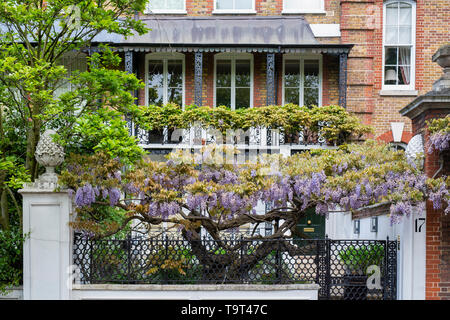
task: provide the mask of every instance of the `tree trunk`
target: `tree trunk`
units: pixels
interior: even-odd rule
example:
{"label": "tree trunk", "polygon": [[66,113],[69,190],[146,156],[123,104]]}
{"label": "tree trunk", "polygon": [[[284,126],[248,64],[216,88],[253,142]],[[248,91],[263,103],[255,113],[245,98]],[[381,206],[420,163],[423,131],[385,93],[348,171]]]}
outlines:
{"label": "tree trunk", "polygon": [[40,134],[40,125],[37,120],[33,120],[34,122],[31,128],[29,128],[27,135],[27,143],[26,162],[25,166],[31,176],[32,182],[37,178],[38,168],[37,162],[35,156],[36,147],[38,143]]}
{"label": "tree trunk", "polygon": [[9,221],[8,203],[7,194],[7,190],[3,188],[1,189],[0,190],[1,194],[0,195],[0,200],[1,216],[0,223],[3,229],[8,231],[10,226]]}
{"label": "tree trunk", "polygon": [[[248,248],[246,245],[231,252],[229,251],[222,252],[221,247],[212,245],[212,250],[208,250],[202,242],[199,233],[194,232],[190,237],[186,237],[186,233],[183,231],[184,239],[189,242],[192,251],[199,261],[200,265],[203,267],[202,282],[213,284],[234,283],[242,283],[246,281],[259,281],[256,277],[262,276],[261,271],[256,271],[257,274],[250,278],[250,271],[255,268],[258,263],[266,258],[273,250],[281,249],[279,254],[283,253],[285,248],[279,244],[276,240],[272,241],[264,241],[252,248]],[[279,280],[285,282],[290,280],[280,276]],[[249,254],[249,249],[255,249]],[[248,244],[251,245],[253,241],[249,241]]]}

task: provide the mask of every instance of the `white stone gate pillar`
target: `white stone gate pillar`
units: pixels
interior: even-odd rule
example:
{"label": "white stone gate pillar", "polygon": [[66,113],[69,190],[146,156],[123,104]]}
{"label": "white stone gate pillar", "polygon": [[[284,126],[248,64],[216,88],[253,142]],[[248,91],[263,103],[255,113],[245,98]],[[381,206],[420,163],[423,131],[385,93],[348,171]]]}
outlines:
{"label": "white stone gate pillar", "polygon": [[71,207],[71,200],[67,191],[53,192],[54,188],[29,187],[19,190],[23,197],[23,230],[25,234],[29,234],[24,243],[23,252],[23,299],[50,299],[54,300],[65,299],[70,299],[70,289],[68,285],[69,267],[72,263],[72,233],[69,226]]}
{"label": "white stone gate pillar", "polygon": [[41,137],[36,149],[36,160],[46,168],[46,172],[39,177],[34,183],[27,184],[23,189],[19,190],[23,197],[23,231],[27,236],[24,243],[23,252],[23,299],[70,299],[71,287],[68,280],[71,275],[69,271],[72,264],[72,232],[69,225],[72,202],[71,198],[66,190],[55,191],[58,186],[58,178],[53,169],[64,161],[64,150],[52,140],[53,131],[46,131]]}

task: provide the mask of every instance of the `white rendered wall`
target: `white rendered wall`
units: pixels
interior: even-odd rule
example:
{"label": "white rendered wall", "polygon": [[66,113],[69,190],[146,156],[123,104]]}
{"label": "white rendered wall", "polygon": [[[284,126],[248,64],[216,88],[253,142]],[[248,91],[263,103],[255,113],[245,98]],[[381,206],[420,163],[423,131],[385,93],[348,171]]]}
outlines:
{"label": "white rendered wall", "polygon": [[73,300],[89,300],[94,299],[98,300],[119,299],[160,299],[167,300],[171,299],[184,300],[317,300],[319,286],[314,284],[278,285],[251,285],[247,284],[239,285],[110,285],[107,284],[103,285],[74,285],[72,296]]}

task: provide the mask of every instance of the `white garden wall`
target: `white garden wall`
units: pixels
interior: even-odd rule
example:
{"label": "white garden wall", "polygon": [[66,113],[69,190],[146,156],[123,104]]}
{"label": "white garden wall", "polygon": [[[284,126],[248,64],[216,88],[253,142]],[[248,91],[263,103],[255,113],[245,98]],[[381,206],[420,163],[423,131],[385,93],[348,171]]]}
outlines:
{"label": "white garden wall", "polygon": [[113,285],[109,284],[91,285],[83,285],[75,284],[71,294],[73,300],[87,300],[94,299],[98,300],[117,299],[149,299],[168,300],[172,299],[183,300],[260,300],[317,300],[319,286],[314,284],[276,285],[248,285],[244,284],[236,285]]}
{"label": "white garden wall", "polygon": [[17,287],[19,288],[15,288],[8,290],[7,290],[6,294],[1,294],[0,292],[0,301],[5,300],[22,300],[23,298],[23,291],[22,287]]}

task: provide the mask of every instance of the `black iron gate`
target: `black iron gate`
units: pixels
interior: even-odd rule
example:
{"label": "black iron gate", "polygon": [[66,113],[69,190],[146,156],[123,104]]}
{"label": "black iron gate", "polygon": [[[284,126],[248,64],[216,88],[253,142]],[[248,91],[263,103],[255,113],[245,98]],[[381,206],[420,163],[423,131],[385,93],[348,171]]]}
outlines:
{"label": "black iron gate", "polygon": [[326,239],[318,243],[318,277],[317,282],[320,286],[319,295],[319,299],[324,300],[342,299],[347,300],[396,300],[397,294],[396,290],[397,284],[397,242],[386,240],[338,240]]}
{"label": "black iron gate", "polygon": [[[91,240],[75,236],[74,251],[74,262],[80,269],[81,283],[162,284],[218,284],[231,283],[254,284],[289,284],[312,283],[320,284],[319,299],[328,300],[338,299],[351,300],[392,300],[396,299],[397,271],[397,242],[386,240],[335,240],[329,239],[309,240],[290,240],[282,239],[260,240],[247,240],[240,238],[225,240],[220,244],[211,239],[204,239],[193,242],[181,238],[163,235],[157,238],[145,239],[132,238]],[[194,249],[201,246],[201,250]]]}

